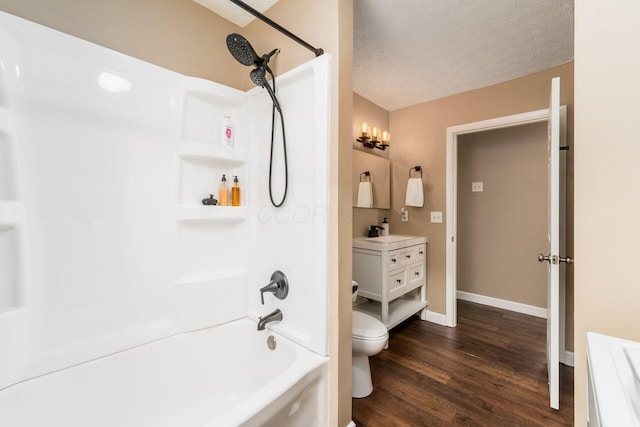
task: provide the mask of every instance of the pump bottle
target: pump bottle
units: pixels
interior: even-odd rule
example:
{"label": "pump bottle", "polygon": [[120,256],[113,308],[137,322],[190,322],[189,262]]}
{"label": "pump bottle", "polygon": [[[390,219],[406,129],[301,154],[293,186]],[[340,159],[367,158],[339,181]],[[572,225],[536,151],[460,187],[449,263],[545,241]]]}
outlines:
{"label": "pump bottle", "polygon": [[232,190],[232,206],[240,206],[240,189],[238,181],[237,176],[234,176],[234,180]]}
{"label": "pump bottle", "polygon": [[229,205],[228,198],[228,189],[226,180],[226,176],[223,174],[221,182],[220,191],[219,189],[220,206],[227,206]]}
{"label": "pump bottle", "polygon": [[381,231],[381,235],[384,236],[388,236],[389,234],[389,222],[388,222],[386,217],[384,217],[384,221],[383,219],[382,226],[383,230]]}

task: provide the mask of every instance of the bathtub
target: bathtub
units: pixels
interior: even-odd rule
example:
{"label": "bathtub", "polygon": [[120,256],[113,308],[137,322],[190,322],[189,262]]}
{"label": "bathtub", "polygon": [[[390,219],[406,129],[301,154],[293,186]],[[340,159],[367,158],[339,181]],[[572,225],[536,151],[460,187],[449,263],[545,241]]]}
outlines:
{"label": "bathtub", "polygon": [[[328,426],[327,383],[328,358],[320,356],[269,330],[257,331],[255,322],[244,318],[220,326],[180,334],[25,381],[0,390],[0,425],[13,427],[132,426],[176,427],[203,426],[211,427],[242,426]],[[267,341],[275,337],[276,349],[269,349]]]}

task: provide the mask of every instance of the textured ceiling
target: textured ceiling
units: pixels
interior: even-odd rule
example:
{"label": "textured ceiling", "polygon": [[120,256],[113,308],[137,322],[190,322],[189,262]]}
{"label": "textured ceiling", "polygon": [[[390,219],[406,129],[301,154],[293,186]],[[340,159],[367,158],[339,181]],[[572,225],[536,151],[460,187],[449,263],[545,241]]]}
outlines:
{"label": "textured ceiling", "polygon": [[354,45],[353,88],[355,92],[389,111],[510,80],[569,62],[573,59],[573,0],[354,0]]}

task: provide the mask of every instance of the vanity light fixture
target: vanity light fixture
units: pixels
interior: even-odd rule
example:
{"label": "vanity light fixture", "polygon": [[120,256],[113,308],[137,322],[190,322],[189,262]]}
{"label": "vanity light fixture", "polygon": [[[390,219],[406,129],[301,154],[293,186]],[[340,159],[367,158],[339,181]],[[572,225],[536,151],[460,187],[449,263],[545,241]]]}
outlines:
{"label": "vanity light fixture", "polygon": [[373,128],[371,137],[369,134],[369,126],[367,122],[363,122],[361,126],[361,136],[356,139],[357,141],[361,143],[366,147],[371,148],[375,148],[380,149],[384,151],[389,146],[390,142],[390,133],[385,130],[382,133],[380,141],[379,138],[379,129],[376,127]]}

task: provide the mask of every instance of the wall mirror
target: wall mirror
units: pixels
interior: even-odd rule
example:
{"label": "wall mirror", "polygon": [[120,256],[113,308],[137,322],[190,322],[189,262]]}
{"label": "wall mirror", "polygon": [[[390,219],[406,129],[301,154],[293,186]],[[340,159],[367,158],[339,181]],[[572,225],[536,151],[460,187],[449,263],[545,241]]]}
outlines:
{"label": "wall mirror", "polygon": [[373,204],[370,208],[383,209],[390,209],[390,164],[388,159],[380,157],[358,150],[353,149],[352,194],[352,207],[358,207],[358,195],[361,178],[361,174],[368,171],[373,193]]}

